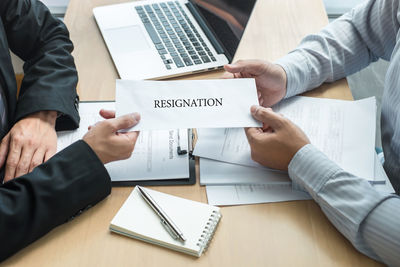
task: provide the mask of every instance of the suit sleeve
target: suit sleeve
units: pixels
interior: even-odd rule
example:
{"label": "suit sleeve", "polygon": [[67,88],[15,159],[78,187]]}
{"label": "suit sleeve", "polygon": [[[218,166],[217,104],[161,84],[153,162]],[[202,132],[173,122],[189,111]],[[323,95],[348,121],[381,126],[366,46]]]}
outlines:
{"label": "suit sleeve", "polygon": [[5,183],[0,188],[0,262],[47,233],[55,227],[67,221],[103,199],[111,193],[111,183],[110,178],[104,166],[91,149],[84,141],[80,140],[57,154],[45,163],[35,168],[33,172]]}
{"label": "suit sleeve", "polygon": [[54,110],[62,114],[58,119],[56,125],[56,130],[76,129],[79,124],[79,116],[77,110],[78,100],[76,89],[78,78],[72,55],[73,45],[69,37],[69,33],[62,21],[52,16],[47,8],[39,0],[1,0],[0,5],[1,18],[5,28],[10,49],[24,61],[24,77],[18,98],[18,103],[15,116],[15,122],[32,113],[43,110]]}

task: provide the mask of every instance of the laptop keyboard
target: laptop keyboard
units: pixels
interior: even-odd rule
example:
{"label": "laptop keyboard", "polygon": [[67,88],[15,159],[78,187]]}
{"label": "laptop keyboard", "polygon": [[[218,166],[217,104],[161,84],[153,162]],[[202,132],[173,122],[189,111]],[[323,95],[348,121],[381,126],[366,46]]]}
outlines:
{"label": "laptop keyboard", "polygon": [[186,14],[178,1],[170,2],[157,3],[149,5],[137,6],[135,8],[143,23],[161,58],[167,70],[174,67],[181,68],[185,66],[191,66],[216,61],[215,57]]}

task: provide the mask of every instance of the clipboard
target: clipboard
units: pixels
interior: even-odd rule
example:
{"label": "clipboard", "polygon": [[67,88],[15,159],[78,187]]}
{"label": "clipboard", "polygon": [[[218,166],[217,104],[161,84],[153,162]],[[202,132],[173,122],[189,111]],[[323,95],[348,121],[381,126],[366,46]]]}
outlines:
{"label": "clipboard", "polygon": [[[188,129],[188,141],[187,139],[188,145],[188,149],[187,154],[189,161],[188,167],[189,171],[189,177],[185,178],[170,179],[138,180],[115,181],[111,181],[112,187],[119,187],[141,185],[148,186],[181,185],[194,185],[196,182],[195,159],[193,155],[193,151],[196,138],[196,131],[193,129]],[[78,103],[111,103],[116,101],[81,101]]]}
{"label": "clipboard", "polygon": [[115,187],[134,186],[138,185],[151,186],[155,186],[178,185],[194,185],[196,182],[195,159],[193,155],[194,144],[196,139],[196,131],[193,129],[188,129],[188,146],[189,150],[187,154],[189,158],[189,178],[170,179],[150,180],[145,180],[123,181],[112,181],[112,186]]}

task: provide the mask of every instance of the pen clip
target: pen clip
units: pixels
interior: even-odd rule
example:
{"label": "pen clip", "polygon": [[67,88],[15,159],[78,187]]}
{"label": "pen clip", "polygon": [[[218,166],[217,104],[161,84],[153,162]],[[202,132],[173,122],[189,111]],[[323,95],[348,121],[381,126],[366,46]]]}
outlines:
{"label": "pen clip", "polygon": [[173,238],[173,239],[177,240],[178,238],[177,234],[171,230],[167,223],[164,219],[163,220],[162,217],[160,221],[163,226],[167,231]]}
{"label": "pen clip", "polygon": [[197,131],[194,129],[188,129],[188,133],[189,137],[188,140],[188,144],[189,154],[190,158],[194,159],[193,153],[194,149],[194,145],[197,139]]}

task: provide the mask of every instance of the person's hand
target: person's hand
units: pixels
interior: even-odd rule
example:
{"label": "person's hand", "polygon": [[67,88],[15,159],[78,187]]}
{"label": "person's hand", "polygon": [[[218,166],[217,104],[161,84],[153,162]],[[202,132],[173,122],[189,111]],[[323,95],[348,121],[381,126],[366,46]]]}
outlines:
{"label": "person's hand", "polygon": [[260,105],[265,107],[269,107],[279,102],[286,94],[286,88],[287,78],[286,73],[281,66],[266,61],[256,60],[240,60],[235,63],[223,66],[226,71],[222,77],[225,78],[255,78],[255,80],[258,92]]}
{"label": "person's hand", "polygon": [[253,160],[267,167],[287,171],[289,163],[298,150],[302,148],[305,145],[310,143],[310,141],[301,129],[289,120],[281,115],[274,112],[270,108],[266,108],[258,106],[251,106],[251,112],[254,118],[264,123],[262,128],[249,128],[245,129],[246,134],[251,148],[251,156]]}
{"label": "person's hand", "polygon": [[115,118],[115,111],[101,110],[100,114],[107,119],[90,127],[90,130],[84,135],[83,139],[92,149],[96,154],[103,164],[119,160],[126,159],[130,157],[134,148],[139,132],[132,132],[120,133],[119,130],[130,128],[137,124],[140,120],[140,115],[136,113],[130,114]]}
{"label": "person's hand", "polygon": [[15,124],[7,135],[2,139],[0,147],[0,168],[6,163],[4,181],[4,183],[14,178],[31,172],[35,167],[46,161],[56,153],[57,147],[57,137],[55,129],[55,124],[57,116],[57,111],[39,111],[41,112],[34,113],[22,119]]}

